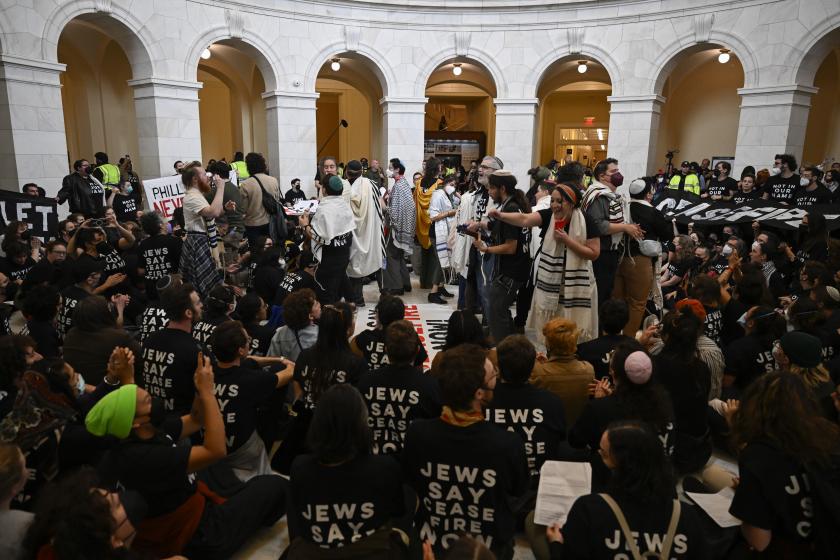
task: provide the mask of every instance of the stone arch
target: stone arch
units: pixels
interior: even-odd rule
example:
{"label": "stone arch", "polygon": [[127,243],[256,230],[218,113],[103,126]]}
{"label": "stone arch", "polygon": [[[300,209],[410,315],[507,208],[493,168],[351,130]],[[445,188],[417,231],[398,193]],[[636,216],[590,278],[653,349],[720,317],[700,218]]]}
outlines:
{"label": "stone arch", "polygon": [[125,53],[131,66],[133,79],[149,78],[155,75],[155,62],[165,58],[158,40],[152,36],[147,26],[128,11],[117,5],[111,5],[108,11],[98,10],[98,3],[93,0],[83,0],[65,4],[56,9],[47,17],[43,33],[41,55],[44,60],[51,62],[58,62],[58,46],[60,35],[68,23],[77,18],[93,23],[120,45]]}
{"label": "stone arch", "polygon": [[712,30],[708,41],[696,42],[688,42],[677,40],[664,48],[652,63],[653,73],[649,78],[650,88],[645,94],[659,95],[670,74],[679,61],[680,55],[690,52],[697,49],[712,48],[717,46],[731,50],[741,63],[744,74],[744,88],[756,87],[759,83],[759,67],[755,53],[751,47],[738,36],[724,31]]}
{"label": "stone arch", "polygon": [[792,49],[786,62],[786,67],[791,68],[791,83],[809,86],[813,85],[816,72],[829,52],[840,44],[840,15],[836,15],[832,18],[824,21],[817,27],[814,33],[810,33],[806,36]]}
{"label": "stone arch", "polygon": [[249,55],[253,57],[263,77],[267,91],[279,90],[280,78],[286,74],[280,58],[273,50],[271,46],[260,37],[244,29],[242,37],[233,37],[226,25],[220,25],[212,28],[199,35],[191,44],[187,51],[188,55],[185,61],[184,76],[185,81],[195,81],[201,52],[210,45],[223,41],[227,41],[233,46],[240,48]]}
{"label": "stone arch", "polygon": [[370,47],[361,43],[354,49],[348,49],[345,41],[337,41],[323,48],[310,62],[306,71],[304,83],[304,92],[314,92],[318,75],[323,64],[331,58],[342,53],[351,52],[359,55],[368,62],[367,66],[379,80],[383,97],[387,97],[395,91],[397,81],[393,70],[389,62],[376,51]]}
{"label": "stone arch", "polygon": [[426,87],[431,76],[439,66],[453,59],[462,59],[477,63],[488,72],[495,85],[497,98],[504,98],[508,96],[508,86],[501,69],[490,54],[481,49],[470,47],[467,55],[458,55],[453,48],[444,48],[428,58],[428,62],[421,68],[414,86],[414,98],[425,98]]}
{"label": "stone arch", "polygon": [[536,98],[540,86],[553,65],[565,59],[571,60],[577,57],[584,59],[590,59],[602,65],[608,73],[614,95],[621,95],[623,83],[620,66],[611,54],[597,46],[584,44],[579,53],[571,53],[567,46],[562,49],[556,49],[544,55],[535,66],[535,71],[531,75],[537,78],[527,84],[525,91],[528,96]]}

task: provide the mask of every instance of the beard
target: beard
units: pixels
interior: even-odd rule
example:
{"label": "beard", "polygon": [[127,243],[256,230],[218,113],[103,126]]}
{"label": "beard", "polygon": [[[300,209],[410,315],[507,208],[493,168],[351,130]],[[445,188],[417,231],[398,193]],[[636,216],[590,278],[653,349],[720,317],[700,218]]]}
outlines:
{"label": "beard", "polygon": [[198,177],[197,182],[197,186],[200,191],[205,194],[211,191],[211,187],[209,179],[205,176],[201,177]]}

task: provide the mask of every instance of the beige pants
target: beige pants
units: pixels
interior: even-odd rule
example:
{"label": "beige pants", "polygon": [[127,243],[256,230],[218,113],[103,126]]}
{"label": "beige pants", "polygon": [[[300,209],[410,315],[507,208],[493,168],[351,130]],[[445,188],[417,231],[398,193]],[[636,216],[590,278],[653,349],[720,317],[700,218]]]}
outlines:
{"label": "beige pants", "polygon": [[639,255],[632,257],[624,256],[619,264],[614,285],[612,297],[616,299],[623,299],[627,302],[629,309],[629,319],[623,331],[626,336],[634,337],[641,324],[652,285],[653,279],[653,265],[651,257]]}

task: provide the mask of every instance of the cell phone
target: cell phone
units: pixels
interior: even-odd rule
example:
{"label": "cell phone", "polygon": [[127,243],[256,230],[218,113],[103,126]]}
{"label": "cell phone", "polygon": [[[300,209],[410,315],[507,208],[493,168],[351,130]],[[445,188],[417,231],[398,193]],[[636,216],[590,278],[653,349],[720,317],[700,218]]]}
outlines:
{"label": "cell phone", "polygon": [[97,218],[91,220],[91,227],[103,227],[107,225],[107,224],[106,220]]}

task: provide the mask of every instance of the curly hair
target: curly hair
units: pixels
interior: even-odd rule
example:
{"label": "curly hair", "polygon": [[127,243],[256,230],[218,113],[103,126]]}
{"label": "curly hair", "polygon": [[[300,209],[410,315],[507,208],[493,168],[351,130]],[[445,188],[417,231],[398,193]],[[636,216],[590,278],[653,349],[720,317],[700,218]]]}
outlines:
{"label": "curly hair", "polygon": [[307,327],[310,323],[310,315],[312,308],[317,300],[314,291],[308,288],[304,288],[291,292],[283,301],[283,314],[285,324],[291,329],[296,331]]}
{"label": "curly hair", "polygon": [[545,324],[542,331],[545,338],[545,342],[547,351],[550,356],[569,356],[574,355],[577,351],[577,342],[580,332],[575,322],[569,319],[555,318]]}
{"label": "curly hair", "polygon": [[657,435],[645,425],[635,421],[622,421],[611,424],[607,429],[607,438],[609,442],[609,454],[615,464],[608,487],[610,495],[625,496],[645,504],[668,502],[675,497],[675,479],[670,462],[662,450],[662,445]]}

